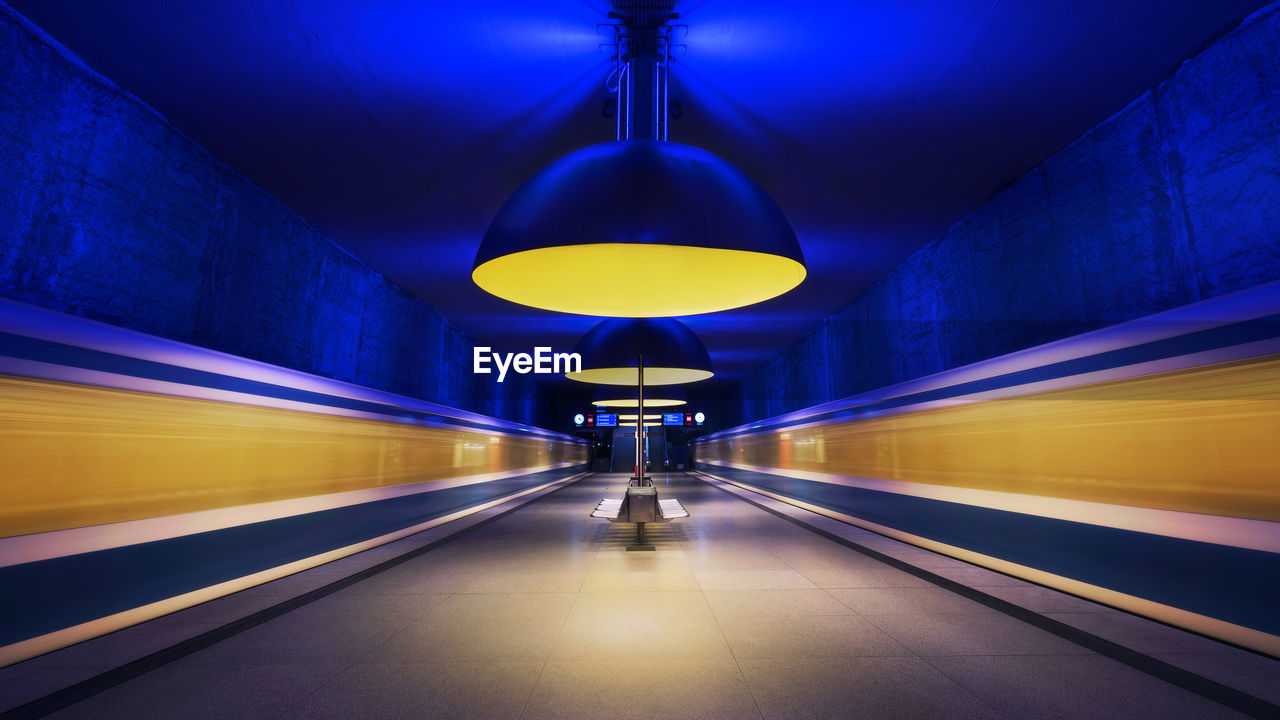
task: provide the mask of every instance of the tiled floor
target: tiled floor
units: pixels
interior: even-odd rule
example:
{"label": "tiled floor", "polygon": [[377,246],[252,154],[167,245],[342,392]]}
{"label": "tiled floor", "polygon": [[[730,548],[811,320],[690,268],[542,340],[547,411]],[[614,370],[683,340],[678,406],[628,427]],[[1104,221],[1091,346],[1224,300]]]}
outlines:
{"label": "tiled floor", "polygon": [[[586,516],[601,497],[620,495],[625,478],[597,475],[392,569],[79,703],[54,716],[65,718],[858,718],[1234,717],[1228,709],[857,553],[691,478],[676,475],[660,488],[680,498],[692,517],[653,530],[654,553],[625,552],[632,526],[612,525]],[[939,574],[960,573],[980,581],[986,571],[930,557]],[[1077,608],[1046,595],[1044,612],[1069,615]],[[989,572],[992,588],[1005,585],[1000,575]]]}

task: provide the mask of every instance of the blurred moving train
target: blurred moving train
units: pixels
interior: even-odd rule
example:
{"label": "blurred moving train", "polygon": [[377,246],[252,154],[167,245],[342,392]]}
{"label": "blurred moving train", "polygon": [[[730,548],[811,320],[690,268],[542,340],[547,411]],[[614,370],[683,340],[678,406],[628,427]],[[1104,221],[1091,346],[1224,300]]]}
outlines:
{"label": "blurred moving train", "polygon": [[702,472],[802,507],[1003,572],[1273,655],[1280,655],[1280,283],[1274,283],[1120,325],[707,436],[694,444],[695,466]]}
{"label": "blurred moving train", "polygon": [[4,458],[0,495],[0,595],[0,666],[355,553],[569,479],[585,471],[589,449],[580,439],[223,354],[0,299],[0,457]]}

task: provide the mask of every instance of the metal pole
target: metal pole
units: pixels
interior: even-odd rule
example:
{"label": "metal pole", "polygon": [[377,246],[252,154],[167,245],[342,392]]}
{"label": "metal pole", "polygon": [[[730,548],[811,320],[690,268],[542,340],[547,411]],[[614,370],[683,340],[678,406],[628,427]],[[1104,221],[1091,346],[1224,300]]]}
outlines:
{"label": "metal pole", "polygon": [[635,60],[632,59],[627,62],[626,73],[626,92],[625,90],[627,104],[626,111],[626,116],[624,119],[625,135],[625,139],[632,139],[635,137],[634,116],[634,107],[635,89],[634,74],[633,69]]}
{"label": "metal pole", "polygon": [[[663,92],[665,88],[665,69],[659,55],[654,62],[654,69],[655,75],[661,74],[661,77],[655,77],[653,89],[653,105],[654,109],[652,121],[653,125],[653,133],[652,137],[656,140],[667,140],[664,135],[662,106]],[[661,40],[656,43],[661,48]]]}
{"label": "metal pole", "polygon": [[668,35],[663,47],[662,66],[662,96],[658,111],[658,122],[661,129],[661,139],[666,142],[668,138],[670,116],[669,115],[669,78],[671,57],[670,52],[670,39]]}
{"label": "metal pole", "polygon": [[645,467],[643,451],[644,423],[644,369],[643,355],[639,355],[638,360],[638,391],[636,441],[637,475],[637,486],[644,486],[644,475]]}
{"label": "metal pole", "polygon": [[615,71],[617,74],[617,83],[615,91],[615,114],[616,126],[615,139],[619,141],[623,140],[622,129],[622,118],[624,113],[623,102],[623,84],[624,80],[623,75],[625,68],[621,61],[621,38],[616,38],[618,45],[616,49],[615,60]]}

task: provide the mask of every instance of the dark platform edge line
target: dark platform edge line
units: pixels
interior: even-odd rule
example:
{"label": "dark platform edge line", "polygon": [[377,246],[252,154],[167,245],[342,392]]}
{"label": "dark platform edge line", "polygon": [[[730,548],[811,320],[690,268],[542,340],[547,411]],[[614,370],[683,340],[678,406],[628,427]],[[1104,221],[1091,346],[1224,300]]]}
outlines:
{"label": "dark platform edge line", "polygon": [[592,473],[588,471],[538,496],[424,545],[355,573],[271,606],[130,662],[0,713],[0,720],[22,720],[44,717],[250,629],[422,555],[577,483]]}
{"label": "dark platform edge line", "polygon": [[[751,498],[740,496],[714,483],[706,482],[718,490],[827,539],[950,591],[1157,678],[1255,718],[1273,720],[1280,717],[1280,706],[1213,680],[994,596],[870,548],[767,506]],[[705,482],[702,476],[716,477],[712,474],[696,471],[688,474]],[[1218,640],[1212,640],[1255,654],[1261,653]],[[873,530],[858,528],[888,538]],[[716,478],[721,483],[741,486]]]}

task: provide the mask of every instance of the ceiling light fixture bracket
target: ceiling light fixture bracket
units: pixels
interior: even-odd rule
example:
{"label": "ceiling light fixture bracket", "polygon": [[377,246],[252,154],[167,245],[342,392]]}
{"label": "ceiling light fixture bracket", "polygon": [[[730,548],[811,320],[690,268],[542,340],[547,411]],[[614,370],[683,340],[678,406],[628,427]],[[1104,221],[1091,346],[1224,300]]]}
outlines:
{"label": "ceiling light fixture bracket", "polygon": [[600,46],[612,48],[614,65],[605,86],[616,95],[617,112],[616,140],[644,139],[668,140],[669,77],[673,49],[686,47],[673,41],[680,33],[687,34],[687,26],[670,24],[680,16],[673,11],[675,0],[614,0],[609,17],[618,22],[597,25],[598,32],[611,27],[615,41]]}

